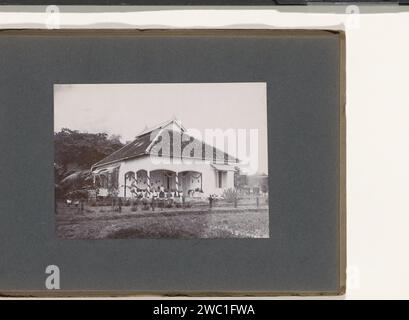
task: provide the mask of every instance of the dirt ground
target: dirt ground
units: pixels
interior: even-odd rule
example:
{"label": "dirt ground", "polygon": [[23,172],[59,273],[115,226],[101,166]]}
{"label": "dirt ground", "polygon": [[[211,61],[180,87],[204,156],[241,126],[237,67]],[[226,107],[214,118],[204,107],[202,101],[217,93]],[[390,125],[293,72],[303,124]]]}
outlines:
{"label": "dirt ground", "polygon": [[121,212],[116,212],[110,207],[94,207],[86,206],[81,213],[80,208],[70,207],[58,202],[56,216],[56,230],[58,238],[69,239],[119,239],[142,238],[242,238],[269,238],[269,222],[267,206],[257,208],[253,207],[237,208],[207,208],[171,209],[142,210],[132,211],[130,207],[122,207]]}

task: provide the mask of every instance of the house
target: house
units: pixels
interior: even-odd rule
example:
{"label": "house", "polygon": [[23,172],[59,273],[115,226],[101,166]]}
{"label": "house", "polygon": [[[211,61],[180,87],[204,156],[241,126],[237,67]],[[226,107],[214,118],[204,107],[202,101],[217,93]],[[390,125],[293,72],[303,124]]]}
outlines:
{"label": "house", "polygon": [[92,166],[91,170],[96,188],[99,196],[107,196],[111,194],[115,194],[121,197],[129,198],[135,196],[135,190],[157,190],[161,188],[169,192],[182,191],[184,195],[200,194],[206,196],[213,194],[222,194],[224,190],[235,187],[235,177],[239,160],[220,150],[198,139],[188,135],[180,121],[175,119],[164,122],[150,129],[146,129],[137,136],[134,140]]}

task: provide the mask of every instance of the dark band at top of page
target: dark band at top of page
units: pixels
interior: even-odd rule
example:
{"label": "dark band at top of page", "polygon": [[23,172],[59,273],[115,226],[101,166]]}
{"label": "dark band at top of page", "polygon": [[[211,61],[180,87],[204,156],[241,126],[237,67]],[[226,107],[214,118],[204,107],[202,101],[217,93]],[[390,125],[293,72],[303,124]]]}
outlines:
{"label": "dark band at top of page", "polygon": [[266,6],[289,5],[327,4],[337,4],[335,5],[352,4],[397,4],[405,5],[409,4],[409,0],[0,0],[0,5],[95,5],[104,6],[127,5],[154,6],[224,6]]}

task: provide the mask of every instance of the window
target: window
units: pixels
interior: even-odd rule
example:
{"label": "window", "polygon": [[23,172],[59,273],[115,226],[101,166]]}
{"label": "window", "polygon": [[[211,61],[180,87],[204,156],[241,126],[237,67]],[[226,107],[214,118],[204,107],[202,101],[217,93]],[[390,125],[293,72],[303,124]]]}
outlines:
{"label": "window", "polygon": [[108,181],[106,176],[105,175],[101,175],[99,176],[100,178],[100,184],[101,188],[108,188]]}
{"label": "window", "polygon": [[221,171],[217,171],[218,177],[218,183],[217,187],[220,188],[224,187],[223,186],[223,172]]}
{"label": "window", "polygon": [[167,190],[170,190],[170,178],[171,177],[167,176],[167,184],[166,182],[167,186]]}

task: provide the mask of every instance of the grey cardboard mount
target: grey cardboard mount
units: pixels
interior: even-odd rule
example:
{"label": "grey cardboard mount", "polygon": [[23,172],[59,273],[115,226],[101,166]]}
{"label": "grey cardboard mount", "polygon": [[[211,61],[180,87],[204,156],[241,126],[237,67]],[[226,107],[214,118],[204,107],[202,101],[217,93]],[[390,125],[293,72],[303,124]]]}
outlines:
{"label": "grey cardboard mount", "polygon": [[[0,144],[2,148],[0,190],[0,291],[2,295],[20,296],[137,295],[149,294],[164,295],[338,295],[345,293],[346,238],[345,151],[345,39],[343,31],[309,30],[120,30],[5,30],[0,32]],[[56,238],[54,212],[53,85],[85,83],[171,83],[254,82],[267,83],[270,239],[203,239],[189,240],[143,239],[121,240],[65,240]],[[47,265],[56,265],[60,267],[61,290],[47,290],[45,286]]]}

